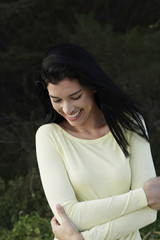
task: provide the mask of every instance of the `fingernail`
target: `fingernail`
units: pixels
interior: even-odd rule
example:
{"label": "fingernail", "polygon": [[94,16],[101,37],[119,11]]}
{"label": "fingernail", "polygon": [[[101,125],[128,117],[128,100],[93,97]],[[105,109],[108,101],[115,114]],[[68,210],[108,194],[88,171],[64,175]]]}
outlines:
{"label": "fingernail", "polygon": [[56,207],[59,211],[62,207],[60,204],[57,204]]}

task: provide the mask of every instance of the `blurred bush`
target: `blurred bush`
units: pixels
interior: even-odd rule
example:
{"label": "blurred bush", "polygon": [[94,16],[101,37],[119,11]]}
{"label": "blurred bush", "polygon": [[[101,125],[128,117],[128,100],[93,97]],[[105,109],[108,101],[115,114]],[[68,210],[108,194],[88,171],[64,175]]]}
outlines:
{"label": "blurred bush", "polygon": [[1,229],[0,234],[0,240],[42,240],[40,239],[47,240],[53,240],[53,234],[51,230],[51,228],[47,219],[43,218],[42,218],[37,214],[39,213],[32,213],[22,216],[20,216],[18,220],[15,223],[12,229],[11,230]]}
{"label": "blurred bush", "polygon": [[25,176],[21,176],[9,181],[9,182],[5,184],[1,177],[0,182],[0,192],[2,193],[0,199],[0,228],[12,229],[14,224],[18,221],[19,217],[33,212],[37,212],[39,216],[46,218],[47,218],[49,222],[53,215],[52,214],[50,210],[42,189],[41,184],[37,170],[33,169],[32,170],[32,171]]}

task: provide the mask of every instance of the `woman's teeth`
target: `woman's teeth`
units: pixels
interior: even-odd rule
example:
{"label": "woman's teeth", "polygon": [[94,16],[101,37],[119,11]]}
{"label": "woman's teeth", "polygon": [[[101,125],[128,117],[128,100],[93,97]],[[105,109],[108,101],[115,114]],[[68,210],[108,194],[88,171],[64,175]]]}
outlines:
{"label": "woman's teeth", "polygon": [[77,116],[79,116],[77,115],[81,112],[79,110],[78,112],[72,115],[68,115],[68,117],[73,118]]}

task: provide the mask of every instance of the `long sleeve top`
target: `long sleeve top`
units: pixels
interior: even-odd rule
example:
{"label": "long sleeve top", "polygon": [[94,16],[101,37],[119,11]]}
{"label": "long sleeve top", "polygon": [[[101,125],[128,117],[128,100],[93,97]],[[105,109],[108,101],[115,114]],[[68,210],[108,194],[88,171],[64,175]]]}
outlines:
{"label": "long sleeve top", "polygon": [[138,229],[139,229],[155,221],[156,219],[156,211],[147,206],[147,200],[143,188],[143,184],[156,175],[153,163],[149,144],[146,140],[135,133],[127,131],[126,136],[129,143],[129,149],[130,156],[126,157],[114,138],[111,132],[99,138],[90,140],[78,138],[69,134],[55,122],[41,126],[36,133],[36,148],[38,164],[41,178],[45,194],[51,209],[56,217],[60,221],[58,214],[56,212],[56,204],[59,203],[63,206],[66,213],[71,220],[82,234],[85,240],[112,240],[116,239],[133,240],[137,240],[141,239]]}

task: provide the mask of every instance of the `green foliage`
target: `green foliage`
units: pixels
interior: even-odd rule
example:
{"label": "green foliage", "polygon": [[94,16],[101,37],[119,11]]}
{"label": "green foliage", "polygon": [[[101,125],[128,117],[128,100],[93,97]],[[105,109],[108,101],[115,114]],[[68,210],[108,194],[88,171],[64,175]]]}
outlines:
{"label": "green foliage", "polygon": [[158,214],[157,221],[152,224],[151,224],[148,226],[140,230],[141,235],[143,240],[152,240],[156,239],[154,240],[158,239],[159,240],[160,238],[160,214],[158,211]]}
{"label": "green foliage", "polygon": [[33,211],[33,213],[22,216],[19,216],[17,223],[16,221],[12,229],[8,231],[9,230],[2,229],[0,232],[0,240],[17,240],[21,239],[26,240],[42,240],[40,239],[47,240],[53,240],[53,234],[51,230],[51,227],[48,220],[44,218],[41,218],[38,213],[34,213]]}
{"label": "green foliage", "polygon": [[0,178],[0,191],[1,195],[0,200],[0,240],[17,240],[21,239],[26,240],[38,240],[42,239],[47,240],[53,239],[53,234],[51,231],[50,221],[53,216],[50,210],[42,189],[41,183],[39,178],[39,174],[36,169],[32,169],[25,177],[21,176],[16,178],[15,180],[11,180],[6,184],[2,178]]}
{"label": "green foliage", "polygon": [[0,191],[3,193],[0,198],[0,223],[1,221],[0,229],[3,228],[7,228],[11,229],[13,226],[17,221],[20,215],[30,214],[32,212],[37,211],[40,216],[51,219],[52,217],[52,213],[51,213],[47,202],[43,192],[38,172],[33,169],[32,170],[27,176],[23,177],[22,176],[15,179],[16,180],[10,180],[6,185],[2,179],[0,179]]}

